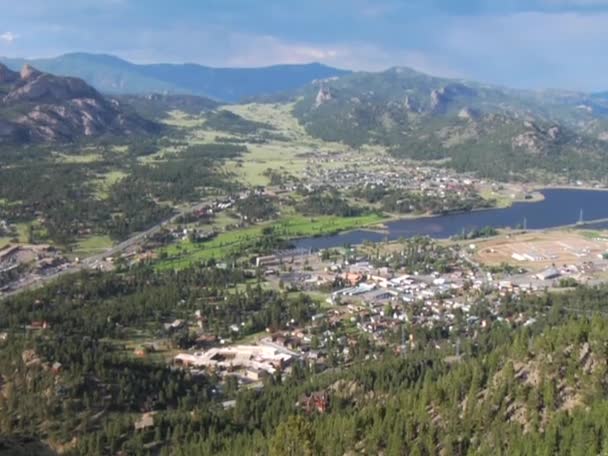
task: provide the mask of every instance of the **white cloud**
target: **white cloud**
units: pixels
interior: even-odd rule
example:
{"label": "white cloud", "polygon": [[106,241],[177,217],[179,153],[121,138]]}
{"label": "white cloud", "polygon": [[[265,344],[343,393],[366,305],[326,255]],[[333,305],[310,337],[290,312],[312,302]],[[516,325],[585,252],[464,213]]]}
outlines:
{"label": "white cloud", "polygon": [[228,66],[251,67],[280,64],[297,64],[317,62],[342,68],[357,70],[380,71],[395,66],[408,66],[423,72],[448,77],[463,77],[462,72],[451,66],[444,60],[431,54],[412,49],[386,49],[370,43],[327,43],[323,44],[303,42],[294,42],[283,40],[273,36],[264,36],[232,34],[230,40],[229,52],[223,56],[223,64]]}
{"label": "white cloud", "polygon": [[0,35],[0,41],[11,44],[12,43],[16,40],[19,36],[9,31],[1,34]]}

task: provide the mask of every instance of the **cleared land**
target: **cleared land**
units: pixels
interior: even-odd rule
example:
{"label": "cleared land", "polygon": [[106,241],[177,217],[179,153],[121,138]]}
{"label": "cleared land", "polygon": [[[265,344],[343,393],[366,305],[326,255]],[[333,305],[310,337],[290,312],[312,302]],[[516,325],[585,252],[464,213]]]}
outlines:
{"label": "cleared land", "polygon": [[71,256],[79,257],[81,258],[101,253],[113,245],[113,241],[107,236],[90,236],[92,237],[85,238],[79,241],[75,246]]}
{"label": "cleared land", "polygon": [[608,237],[590,236],[584,232],[573,230],[561,230],[539,233],[530,233],[501,236],[487,240],[475,241],[477,248],[475,259],[483,264],[492,265],[498,265],[504,263],[523,267],[533,271],[540,270],[553,266],[576,265],[591,261],[598,261],[604,253],[608,251]]}

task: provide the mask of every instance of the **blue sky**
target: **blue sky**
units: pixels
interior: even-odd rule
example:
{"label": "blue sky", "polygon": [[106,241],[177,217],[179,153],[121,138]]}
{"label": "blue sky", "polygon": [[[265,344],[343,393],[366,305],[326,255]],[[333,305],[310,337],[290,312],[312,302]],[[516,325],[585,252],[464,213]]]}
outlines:
{"label": "blue sky", "polygon": [[330,65],[358,70],[380,70],[393,66],[409,66],[435,75],[465,78],[518,87],[608,90],[608,60],[605,55],[608,44],[608,0],[224,0],[22,0],[15,2],[3,1],[0,23],[0,55],[15,57],[46,57],[74,51],[109,53],[137,62],[193,62],[215,66],[250,66],[317,61]]}

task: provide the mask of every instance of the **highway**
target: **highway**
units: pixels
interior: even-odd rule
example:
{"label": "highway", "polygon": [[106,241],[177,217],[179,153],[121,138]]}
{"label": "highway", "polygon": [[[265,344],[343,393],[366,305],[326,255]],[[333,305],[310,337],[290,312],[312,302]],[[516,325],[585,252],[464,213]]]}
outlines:
{"label": "highway", "polygon": [[208,205],[209,201],[204,201],[185,209],[180,210],[169,218],[153,226],[145,231],[136,234],[130,238],[110,248],[99,254],[88,257],[77,262],[68,263],[57,268],[50,273],[45,275],[31,274],[25,277],[15,284],[13,289],[7,292],[0,292],[0,300],[13,296],[25,291],[41,287],[50,282],[62,276],[78,272],[83,270],[92,268],[96,263],[104,259],[125,251],[139,243],[139,242],[161,230],[161,228],[174,222],[182,215],[199,210]]}

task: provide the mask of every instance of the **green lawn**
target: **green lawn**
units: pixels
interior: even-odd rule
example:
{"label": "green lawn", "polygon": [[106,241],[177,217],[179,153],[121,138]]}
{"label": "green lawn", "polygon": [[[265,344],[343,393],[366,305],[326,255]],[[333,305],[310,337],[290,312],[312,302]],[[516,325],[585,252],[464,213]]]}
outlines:
{"label": "green lawn", "polygon": [[105,250],[109,248],[113,245],[113,241],[107,236],[97,235],[98,236],[93,236],[79,240],[74,247],[72,254],[78,257],[85,257],[101,253]]}
{"label": "green lawn", "polygon": [[221,259],[239,251],[245,245],[261,236],[264,226],[274,226],[280,235],[289,238],[307,237],[334,233],[378,224],[385,220],[382,216],[371,214],[362,216],[349,218],[333,216],[311,217],[296,215],[282,218],[272,222],[222,233],[210,241],[196,244],[189,241],[181,241],[160,251],[166,253],[167,257],[158,263],[158,269],[180,269],[186,267],[195,262],[213,258]]}

